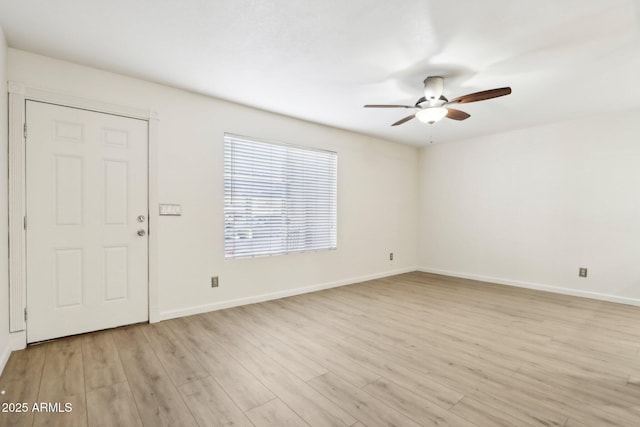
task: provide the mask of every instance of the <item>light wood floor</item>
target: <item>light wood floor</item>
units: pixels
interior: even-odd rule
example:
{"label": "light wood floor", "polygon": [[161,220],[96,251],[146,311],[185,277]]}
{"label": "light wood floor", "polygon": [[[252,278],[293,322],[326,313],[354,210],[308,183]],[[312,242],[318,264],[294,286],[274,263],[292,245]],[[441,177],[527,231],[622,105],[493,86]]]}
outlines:
{"label": "light wood floor", "polygon": [[640,308],[421,273],[412,273],[295,297],[158,323],[132,326],[54,341],[13,353],[0,380],[2,402],[70,402],[74,407],[72,413],[0,413],[0,425],[121,426],[442,426],[640,426]]}

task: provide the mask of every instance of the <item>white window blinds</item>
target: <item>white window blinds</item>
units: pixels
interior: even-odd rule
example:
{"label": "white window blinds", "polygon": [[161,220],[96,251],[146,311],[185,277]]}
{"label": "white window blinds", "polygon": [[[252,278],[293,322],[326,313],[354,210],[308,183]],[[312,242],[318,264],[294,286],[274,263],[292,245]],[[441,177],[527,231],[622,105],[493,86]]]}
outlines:
{"label": "white window blinds", "polygon": [[297,252],[335,249],[337,245],[337,154],[333,152],[255,140],[225,133],[224,142],[224,203],[225,225],[225,258],[233,258],[283,254]]}

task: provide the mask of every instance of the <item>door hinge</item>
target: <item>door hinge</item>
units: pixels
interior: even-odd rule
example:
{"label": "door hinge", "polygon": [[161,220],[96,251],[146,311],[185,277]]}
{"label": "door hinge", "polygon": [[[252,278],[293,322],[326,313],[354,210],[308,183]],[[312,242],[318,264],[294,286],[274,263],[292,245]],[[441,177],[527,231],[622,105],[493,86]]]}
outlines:
{"label": "door hinge", "polygon": [[25,122],[23,126],[23,130],[25,141],[27,137],[27,125]]}
{"label": "door hinge", "polygon": [[26,323],[27,319],[27,309],[25,306],[24,311],[24,320]]}
{"label": "door hinge", "polygon": [[23,225],[25,231],[27,228],[27,218],[25,215],[23,218]]}

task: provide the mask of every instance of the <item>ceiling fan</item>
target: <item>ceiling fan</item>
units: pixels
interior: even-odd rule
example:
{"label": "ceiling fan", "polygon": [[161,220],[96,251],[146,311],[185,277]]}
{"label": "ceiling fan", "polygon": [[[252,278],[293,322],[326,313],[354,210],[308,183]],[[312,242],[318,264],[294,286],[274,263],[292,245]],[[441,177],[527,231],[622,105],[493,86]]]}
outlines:
{"label": "ceiling fan", "polygon": [[446,117],[450,119],[461,121],[471,117],[468,113],[448,107],[448,105],[455,104],[461,104],[480,101],[508,95],[512,92],[510,87],[497,88],[473,93],[457,97],[450,101],[443,96],[444,82],[444,78],[439,76],[429,76],[424,81],[424,96],[419,99],[414,106],[404,105],[364,105],[365,108],[415,108],[420,109],[416,113],[409,115],[394,123],[390,126],[396,126],[404,123],[414,118],[418,118],[422,122],[432,124]]}

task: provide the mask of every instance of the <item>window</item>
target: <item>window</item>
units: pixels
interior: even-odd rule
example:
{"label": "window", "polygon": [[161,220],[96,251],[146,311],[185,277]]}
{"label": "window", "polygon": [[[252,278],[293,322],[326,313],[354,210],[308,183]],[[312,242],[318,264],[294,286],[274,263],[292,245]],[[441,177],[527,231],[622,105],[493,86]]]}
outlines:
{"label": "window", "polygon": [[225,133],[224,142],[224,176],[225,258],[236,258],[335,249],[337,245],[337,154],[333,152],[283,144],[260,141]]}

